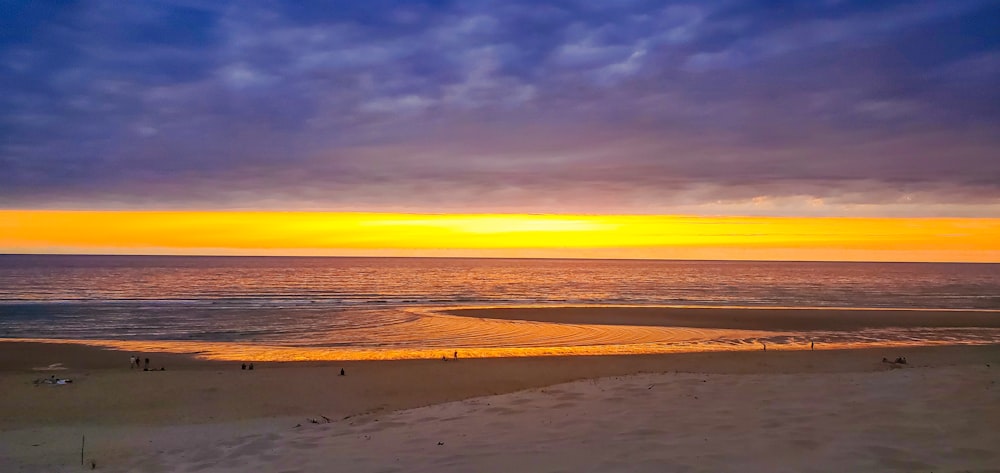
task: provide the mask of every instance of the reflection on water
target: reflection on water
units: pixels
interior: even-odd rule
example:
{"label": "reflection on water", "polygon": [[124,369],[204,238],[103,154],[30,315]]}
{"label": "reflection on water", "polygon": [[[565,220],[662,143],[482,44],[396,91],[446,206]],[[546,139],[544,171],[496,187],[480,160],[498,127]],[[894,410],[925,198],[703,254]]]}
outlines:
{"label": "reflection on water", "polygon": [[820,349],[836,349],[896,346],[961,345],[983,345],[1000,343],[1000,329],[992,328],[898,328],[845,331],[774,332],[770,331],[608,325],[564,324],[463,317],[423,312],[414,318],[391,327],[353,328],[324,341],[317,335],[310,343],[286,345],[264,343],[152,340],[73,340],[29,339],[35,341],[79,343],[127,351],[185,353],[212,360],[241,361],[295,361],[425,359],[450,358],[455,350],[463,358],[651,354],[715,351],[743,351],[760,350],[762,341],[772,350],[808,350],[812,342]]}
{"label": "reflection on water", "polygon": [[1000,264],[764,262],[714,261],[547,260],[414,258],[304,258],[0,255],[0,302],[26,303],[106,302],[222,308],[328,308],[463,304],[609,304],[863,307],[1000,309]]}
{"label": "reflection on water", "polygon": [[71,340],[132,350],[194,351],[207,358],[239,360],[435,358],[458,349],[466,357],[573,355],[759,349],[758,341],[786,348],[801,348],[813,340],[826,348],[894,344],[967,344],[1000,343],[997,329],[923,329],[840,332],[768,332],[613,325],[561,324],[451,316],[432,312],[433,307],[542,305],[812,307],[1000,310],[1000,264],[779,263],[775,262],[533,260],[366,258],[274,258],[35,256],[0,255],[0,338]]}

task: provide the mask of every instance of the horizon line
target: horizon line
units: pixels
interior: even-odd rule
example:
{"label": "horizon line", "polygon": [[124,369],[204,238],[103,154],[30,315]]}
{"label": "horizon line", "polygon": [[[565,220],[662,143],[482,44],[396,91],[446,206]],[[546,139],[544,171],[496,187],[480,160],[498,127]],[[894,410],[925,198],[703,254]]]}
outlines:
{"label": "horizon line", "polygon": [[785,259],[708,259],[694,258],[690,259],[680,258],[619,258],[571,257],[533,257],[529,256],[519,257],[489,256],[404,256],[382,255],[292,255],[270,254],[192,254],[172,253],[168,254],[140,253],[54,253],[0,253],[0,257],[17,256],[69,256],[92,257],[149,257],[180,258],[289,258],[302,259],[317,258],[332,259],[336,258],[345,259],[437,259],[460,260],[528,260],[551,261],[639,261],[662,262],[702,262],[779,263],[845,263],[878,264],[978,264],[988,265],[1000,264],[1000,261],[935,261],[913,260],[807,260]]}

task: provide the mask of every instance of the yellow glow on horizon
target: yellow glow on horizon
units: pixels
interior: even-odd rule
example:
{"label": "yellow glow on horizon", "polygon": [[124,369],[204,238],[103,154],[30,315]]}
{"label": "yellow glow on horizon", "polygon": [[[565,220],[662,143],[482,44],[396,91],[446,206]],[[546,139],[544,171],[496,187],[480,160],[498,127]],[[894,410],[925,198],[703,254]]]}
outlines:
{"label": "yellow glow on horizon", "polygon": [[633,215],[424,214],[218,211],[110,211],[0,210],[0,253],[239,254],[280,255],[548,257],[807,260],[940,261],[1000,262],[1000,219],[922,218],[808,218]]}

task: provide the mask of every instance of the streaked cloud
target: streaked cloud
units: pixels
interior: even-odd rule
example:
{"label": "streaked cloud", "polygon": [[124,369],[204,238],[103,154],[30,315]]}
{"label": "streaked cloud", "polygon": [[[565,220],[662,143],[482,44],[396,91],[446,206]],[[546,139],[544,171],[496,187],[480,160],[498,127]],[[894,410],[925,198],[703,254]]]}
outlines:
{"label": "streaked cloud", "polygon": [[976,0],[896,2],[558,2],[546,5],[529,2],[203,2],[188,0],[132,3],[102,2],[10,4],[0,20],[0,163],[0,208],[266,209],[489,213],[581,213],[999,217],[1000,203],[1000,4]]}

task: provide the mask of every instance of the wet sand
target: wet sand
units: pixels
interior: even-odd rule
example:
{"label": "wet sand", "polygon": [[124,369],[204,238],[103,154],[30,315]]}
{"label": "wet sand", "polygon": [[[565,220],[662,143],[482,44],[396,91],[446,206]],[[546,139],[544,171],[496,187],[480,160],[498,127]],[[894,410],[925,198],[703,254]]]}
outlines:
{"label": "wet sand", "polygon": [[457,309],[442,311],[447,314],[469,317],[559,323],[609,325],[658,326],[695,328],[776,331],[843,331],[884,328],[1000,328],[1000,311],[977,311],[846,309],[709,308],[705,307],[678,308],[672,307],[631,307],[607,306],[603,307],[526,307]]}

